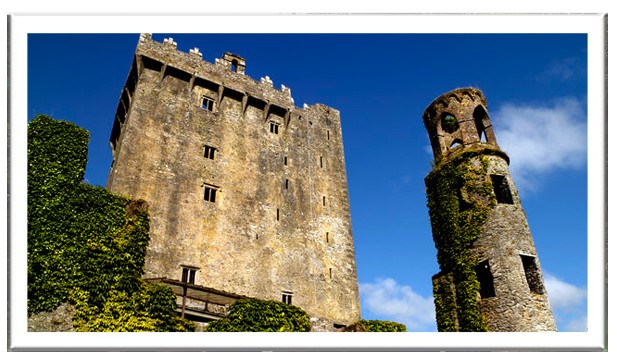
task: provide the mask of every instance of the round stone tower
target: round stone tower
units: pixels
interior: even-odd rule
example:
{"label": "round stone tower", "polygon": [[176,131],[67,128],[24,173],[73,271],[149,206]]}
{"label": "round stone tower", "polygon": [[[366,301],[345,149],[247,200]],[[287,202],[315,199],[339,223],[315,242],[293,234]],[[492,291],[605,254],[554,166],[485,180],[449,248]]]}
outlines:
{"label": "round stone tower", "polygon": [[434,154],[435,166],[425,179],[429,211],[440,271],[433,279],[438,331],[496,331],[507,332],[530,331],[557,331],[543,279],[538,257],[523,208],[509,170],[509,157],[498,146],[488,114],[486,100],[481,91],[473,88],[454,89],[436,99],[425,110],[423,117]]}

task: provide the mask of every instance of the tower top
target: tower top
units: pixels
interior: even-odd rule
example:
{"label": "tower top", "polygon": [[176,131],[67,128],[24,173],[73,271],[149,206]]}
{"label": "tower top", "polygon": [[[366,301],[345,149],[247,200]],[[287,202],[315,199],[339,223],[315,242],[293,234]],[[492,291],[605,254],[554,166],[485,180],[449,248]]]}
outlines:
{"label": "tower top", "polygon": [[424,124],[428,132],[435,159],[439,161],[460,150],[481,144],[488,145],[498,149],[497,143],[487,111],[487,104],[486,99],[480,90],[469,87],[455,89],[436,98],[426,109],[423,115]]}

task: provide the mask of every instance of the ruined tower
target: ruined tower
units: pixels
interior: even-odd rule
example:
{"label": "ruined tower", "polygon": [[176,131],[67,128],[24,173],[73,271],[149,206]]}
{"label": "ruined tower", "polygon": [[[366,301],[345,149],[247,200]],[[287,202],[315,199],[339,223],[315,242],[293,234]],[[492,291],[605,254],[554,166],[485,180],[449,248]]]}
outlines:
{"label": "ruined tower", "polygon": [[464,88],[451,91],[435,99],[425,110],[423,118],[433,150],[435,165],[426,178],[428,204],[440,272],[432,278],[438,331],[557,331],[544,284],[538,257],[523,208],[509,170],[509,157],[499,148],[487,111],[486,99],[478,89]]}
{"label": "ruined tower", "polygon": [[312,317],[312,321],[328,330],[360,320],[359,296],[339,111],[323,105],[296,107],[289,88],[283,85],[277,90],[267,75],[258,82],[246,75],[247,61],[238,55],[227,53],[213,63],[205,62],[197,47],[188,53],[180,52],[172,38],[161,43],[154,41],[150,34],[141,34],[132,65],[118,107],[110,140],[113,158],[107,186],[112,192],[146,200],[150,205],[151,227],[144,277],[148,279],[165,279],[174,285],[194,285],[192,302],[204,301],[206,310],[212,301],[195,295],[227,296],[235,295],[282,301],[302,308]]}

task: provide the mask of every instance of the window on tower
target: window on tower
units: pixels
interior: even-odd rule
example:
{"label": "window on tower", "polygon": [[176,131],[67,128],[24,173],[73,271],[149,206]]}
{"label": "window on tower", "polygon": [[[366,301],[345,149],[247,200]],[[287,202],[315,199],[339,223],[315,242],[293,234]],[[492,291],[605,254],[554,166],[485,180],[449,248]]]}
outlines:
{"label": "window on tower", "polygon": [[513,200],[512,196],[506,177],[503,175],[490,175],[493,186],[495,196],[498,203],[513,204]]}
{"label": "window on tower", "polygon": [[477,278],[480,284],[480,292],[481,298],[486,298],[495,297],[494,281],[493,277],[488,260],[485,260],[477,265],[475,269]]}
{"label": "window on tower", "polygon": [[182,266],[182,282],[191,284],[195,284],[196,271],[199,269],[197,267],[187,266]]}
{"label": "window on tower", "polygon": [[271,121],[270,124],[270,132],[276,134],[280,133],[279,132],[279,124],[275,122]]}
{"label": "window on tower", "polygon": [[215,155],[216,148],[206,145],[204,147],[205,151],[204,152],[204,157],[213,160]]}
{"label": "window on tower", "polygon": [[288,292],[284,291],[282,293],[282,301],[283,303],[291,305],[292,303],[292,297],[293,293],[292,292]]}
{"label": "window on tower", "polygon": [[204,193],[204,200],[214,203],[216,200],[216,195],[218,188],[214,186],[210,185],[205,185],[204,188],[205,188]]}
{"label": "window on tower", "polygon": [[214,110],[214,106],[215,102],[214,99],[204,96],[203,95],[201,102],[201,108],[208,111],[213,112]]}
{"label": "window on tower", "polygon": [[541,279],[540,274],[536,261],[535,257],[531,256],[524,255],[520,255],[522,262],[527,282],[529,286],[531,292],[539,294],[543,294],[544,290]]}

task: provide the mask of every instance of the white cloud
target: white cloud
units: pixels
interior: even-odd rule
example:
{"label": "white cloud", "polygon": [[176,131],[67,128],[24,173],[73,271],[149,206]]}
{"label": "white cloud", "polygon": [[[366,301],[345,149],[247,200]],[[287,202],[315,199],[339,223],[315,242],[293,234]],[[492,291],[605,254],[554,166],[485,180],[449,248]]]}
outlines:
{"label": "white cloud", "polygon": [[390,277],[385,279],[379,279],[374,283],[362,283],[359,285],[363,306],[372,314],[381,319],[391,321],[402,323],[407,326],[408,331],[435,331],[435,316],[434,305],[432,296],[425,297],[415,292],[410,286],[404,285],[400,285]]}
{"label": "white cloud", "polygon": [[508,153],[511,159],[510,169],[519,188],[532,188],[537,185],[533,180],[539,175],[559,169],[579,169],[586,164],[587,146],[587,139],[586,116],[583,105],[575,99],[568,98],[555,101],[551,106],[537,106],[506,104],[492,113],[492,118],[498,143],[502,149]]}
{"label": "white cloud", "polygon": [[586,289],[580,288],[565,282],[550,274],[545,273],[544,277],[545,285],[547,289],[551,305],[554,309],[567,311],[571,310],[575,307],[581,305],[588,295]]}
{"label": "white cloud", "polygon": [[548,292],[549,298],[557,325],[559,331],[582,332],[587,331],[587,311],[586,306],[587,290],[565,282],[550,274],[546,273],[544,275],[545,286]]}

